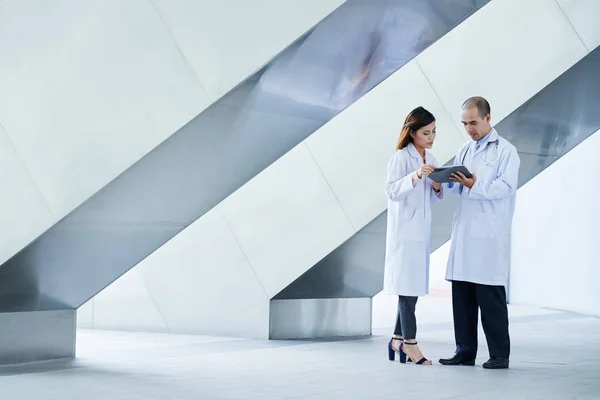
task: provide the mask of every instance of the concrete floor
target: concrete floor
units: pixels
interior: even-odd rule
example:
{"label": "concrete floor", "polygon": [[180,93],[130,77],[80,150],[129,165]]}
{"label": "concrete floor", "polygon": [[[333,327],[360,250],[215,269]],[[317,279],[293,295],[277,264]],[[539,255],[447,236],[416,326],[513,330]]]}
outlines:
{"label": "concrete floor", "polygon": [[488,358],[484,336],[480,335],[481,345],[480,355],[476,367],[444,367],[436,362],[441,357],[451,356],[454,348],[451,323],[446,311],[441,317],[440,311],[449,308],[447,300],[431,296],[419,302],[419,339],[422,350],[435,364],[431,366],[404,365],[386,360],[390,328],[375,329],[372,337],[330,341],[268,341],[192,336],[83,330],[79,332],[78,357],[75,361],[60,361],[0,368],[0,399],[321,399],[398,399],[404,397],[434,399],[600,399],[600,319],[566,313],[511,306],[511,331],[512,347],[511,370],[485,371],[480,364]]}

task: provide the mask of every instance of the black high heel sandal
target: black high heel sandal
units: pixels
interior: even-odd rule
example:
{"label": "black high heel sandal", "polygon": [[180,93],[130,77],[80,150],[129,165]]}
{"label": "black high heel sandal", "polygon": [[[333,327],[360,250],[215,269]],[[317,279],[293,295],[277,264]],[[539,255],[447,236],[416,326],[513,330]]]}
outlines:
{"label": "black high heel sandal", "polygon": [[[392,337],[389,343],[388,344],[388,358],[391,362],[395,360],[395,354],[398,353],[400,363],[406,363],[406,355],[401,349],[402,343],[404,343],[404,340],[400,338]],[[393,340],[397,340],[401,342],[399,348],[399,350],[395,350],[392,346],[392,342]]]}
{"label": "black high heel sandal", "polygon": [[[421,365],[428,361],[430,361],[425,357],[422,358],[418,361],[416,361],[412,359],[409,355],[403,351],[401,346],[400,348],[405,356],[405,360],[407,357],[409,362],[414,362],[416,366],[417,365]],[[417,345],[418,342],[411,343],[403,341],[403,344],[406,345]],[[431,365],[429,364],[424,364],[427,365]]]}

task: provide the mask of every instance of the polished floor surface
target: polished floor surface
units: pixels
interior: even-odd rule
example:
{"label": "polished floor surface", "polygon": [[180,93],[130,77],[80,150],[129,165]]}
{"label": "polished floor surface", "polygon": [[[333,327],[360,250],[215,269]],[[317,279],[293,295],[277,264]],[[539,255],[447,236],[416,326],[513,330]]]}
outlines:
{"label": "polished floor surface", "polygon": [[53,362],[0,368],[0,397],[6,399],[305,399],[390,399],[409,398],[436,399],[600,399],[600,319],[565,313],[515,306],[511,307],[512,360],[510,370],[491,371],[480,368],[487,355],[484,336],[480,337],[482,351],[475,367],[447,367],[437,364],[437,358],[452,354],[452,327],[448,315],[450,308],[447,298],[431,296],[420,301],[418,308],[420,322],[418,334],[421,346],[426,355],[436,361],[432,366],[403,365],[387,361],[386,347],[389,329],[375,329],[373,337],[331,341],[271,341],[175,335],[83,330],[79,332],[78,359],[70,362]]}

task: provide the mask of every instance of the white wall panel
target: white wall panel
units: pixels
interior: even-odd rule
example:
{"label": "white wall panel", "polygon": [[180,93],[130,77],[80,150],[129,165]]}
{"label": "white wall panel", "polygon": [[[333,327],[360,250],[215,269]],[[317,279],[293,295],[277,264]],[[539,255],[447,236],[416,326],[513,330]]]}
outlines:
{"label": "white wall panel", "polygon": [[584,160],[586,172],[600,169],[600,130],[543,171],[519,190],[514,217],[509,297],[510,303],[522,303],[592,315],[600,316],[600,268],[598,248],[600,241],[600,208],[597,203],[600,196],[600,186],[591,182],[587,173],[578,173]]}
{"label": "white wall panel", "polygon": [[272,297],[355,232],[352,226],[304,143],[301,143],[221,203],[223,213],[268,295]]}
{"label": "white wall panel", "polygon": [[224,94],[263,65],[341,4],[344,0],[262,0],[258,2],[243,0],[152,0],[177,42],[186,58],[209,93],[212,101]]}
{"label": "white wall panel", "polygon": [[436,116],[437,135],[432,152],[441,165],[454,156],[458,148],[465,140],[454,124],[417,64],[412,61],[343,112],[306,140],[307,145],[355,227],[362,227],[371,221],[387,207],[387,200],[383,191],[388,162],[394,151],[401,127],[407,114],[420,104]]}
{"label": "white wall panel", "polygon": [[0,121],[57,217],[63,216],[196,115],[207,104],[208,98],[190,67],[185,61],[153,6],[147,0],[113,1],[92,0],[88,1],[64,0],[59,2],[6,0],[0,4]]}
{"label": "white wall panel", "polygon": [[600,45],[600,24],[598,23],[600,18],[600,1],[596,0],[557,0],[558,3],[586,46],[589,51],[591,51]]}
{"label": "white wall panel", "polygon": [[93,328],[93,310],[94,312],[93,306],[94,300],[93,298],[87,302],[77,309],[77,328],[86,328],[88,329]]}
{"label": "white wall panel", "polygon": [[158,332],[167,332],[168,328],[147,288],[136,269],[131,269],[103,291],[93,298],[93,328],[103,329],[148,330]]}
{"label": "white wall panel", "polygon": [[54,222],[54,218],[48,206],[26,167],[17,154],[11,142],[0,126],[0,185],[2,192],[0,199],[0,241],[0,264],[4,262],[14,254],[15,249],[19,249],[27,244],[40,233]]}
{"label": "white wall panel", "polygon": [[219,210],[215,208],[193,223],[141,263],[137,268],[172,333],[200,333],[205,334],[263,338],[268,338],[268,315],[269,300],[236,240]]}
{"label": "white wall panel", "polygon": [[[416,58],[449,113],[458,110],[466,98],[475,95],[485,96],[491,102],[493,123],[498,122],[587,54],[587,50],[555,1],[539,0],[494,0],[486,5],[473,16],[465,21]],[[462,129],[460,120],[457,116],[453,121]]]}

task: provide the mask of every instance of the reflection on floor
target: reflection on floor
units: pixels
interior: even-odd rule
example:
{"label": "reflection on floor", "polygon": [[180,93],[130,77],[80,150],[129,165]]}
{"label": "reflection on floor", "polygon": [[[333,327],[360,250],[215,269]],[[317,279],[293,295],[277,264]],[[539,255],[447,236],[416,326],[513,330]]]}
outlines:
{"label": "reflection on floor", "polygon": [[418,337],[423,353],[435,361],[433,366],[404,365],[387,361],[386,346],[391,328],[376,328],[372,337],[330,341],[266,341],[226,338],[101,331],[79,331],[78,360],[70,362],[55,362],[0,368],[0,391],[3,399],[29,398],[50,399],[384,399],[415,398],[438,399],[600,399],[600,319],[565,313],[514,306],[511,310],[512,357],[510,370],[491,371],[481,368],[481,363],[487,359],[485,340],[481,334],[481,350],[476,367],[445,367],[436,363],[438,358],[451,355],[454,348],[448,298],[431,296],[420,300],[418,310],[420,323]]}

